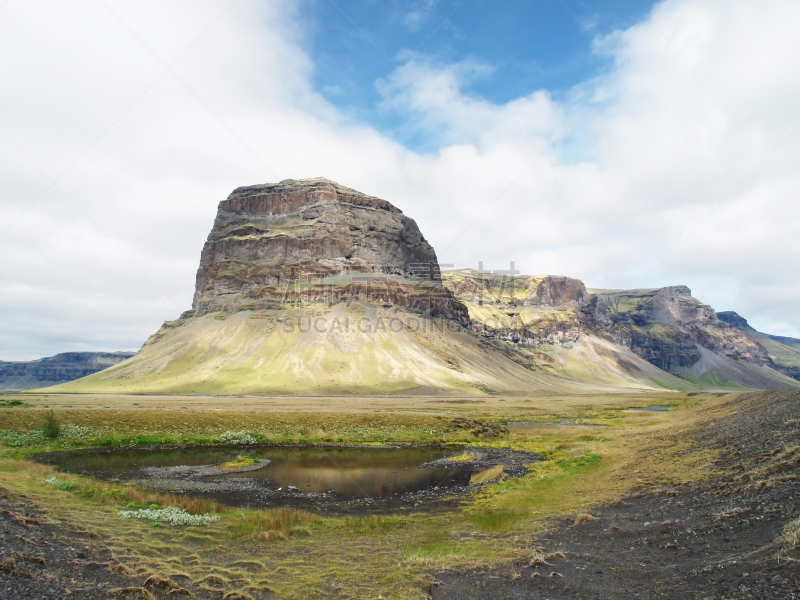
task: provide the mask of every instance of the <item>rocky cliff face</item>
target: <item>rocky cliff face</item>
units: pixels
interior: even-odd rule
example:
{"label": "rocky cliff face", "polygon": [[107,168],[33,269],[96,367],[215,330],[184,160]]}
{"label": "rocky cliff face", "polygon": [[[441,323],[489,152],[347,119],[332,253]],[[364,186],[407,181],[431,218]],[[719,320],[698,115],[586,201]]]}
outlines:
{"label": "rocky cliff face", "polygon": [[413,220],[387,201],[366,195],[323,178],[316,178],[237,188],[219,206],[215,223],[202,252],[193,305],[194,314],[200,315],[215,311],[232,312],[283,307],[290,303],[334,303],[355,299],[368,303],[404,306],[428,314],[465,318],[466,312],[440,284],[441,279],[436,254]]}
{"label": "rocky cliff face", "polygon": [[573,341],[579,337],[581,328],[578,312],[591,300],[583,283],[577,279],[560,276],[509,276],[500,274],[479,272],[469,269],[444,272],[443,279],[445,286],[452,292],[456,299],[469,308],[471,331],[487,338],[494,338],[529,345],[559,341]]}
{"label": "rocky cliff face", "polygon": [[718,318],[741,332],[767,351],[771,367],[783,374],[796,380],[800,380],[800,340],[790,337],[770,335],[758,331],[749,325],[748,321],[735,312],[731,311],[717,313]]}
{"label": "rocky cliff face", "polygon": [[758,366],[769,366],[769,357],[765,348],[728,323],[719,319],[715,311],[692,296],[688,286],[670,286],[663,288],[644,290],[597,290],[598,297],[606,306],[610,321],[605,324],[605,329],[610,335],[627,338],[631,349],[644,358],[663,369],[683,376],[687,375],[687,369],[699,361],[701,357],[700,348],[705,348],[735,361],[743,360]]}
{"label": "rocky cliff face", "polygon": [[770,342],[744,331],[727,316],[720,318],[712,308],[693,297],[689,288],[682,285],[640,290],[587,290],[581,281],[567,277],[531,276],[508,277],[463,270],[445,273],[444,281],[456,298],[468,306],[472,331],[486,338],[512,343],[517,352],[526,355],[527,364],[544,365],[552,361],[553,345],[570,349],[585,335],[599,337],[625,347],[654,366],[680,378],[699,380],[707,373],[706,379],[713,385],[726,381],[753,387],[772,387],[789,385],[779,374],[794,377],[800,370],[800,352],[791,355],[788,347],[779,364],[764,345]]}
{"label": "rocky cliff face", "polygon": [[70,381],[98,372],[132,357],[134,353],[120,352],[69,352],[58,354],[54,356],[31,361],[10,362],[0,361],[0,391],[16,391],[36,388],[53,385]]}

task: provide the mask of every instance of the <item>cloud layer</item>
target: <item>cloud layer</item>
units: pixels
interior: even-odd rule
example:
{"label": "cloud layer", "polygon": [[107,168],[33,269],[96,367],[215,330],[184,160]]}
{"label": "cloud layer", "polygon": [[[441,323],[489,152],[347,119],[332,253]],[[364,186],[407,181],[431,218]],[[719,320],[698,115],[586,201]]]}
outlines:
{"label": "cloud layer", "polygon": [[718,310],[736,310],[764,331],[799,336],[800,251],[800,171],[800,40],[796,35],[800,13],[784,0],[759,3],[666,0],[642,24],[596,39],[594,51],[613,57],[613,67],[557,100],[543,89],[501,105],[462,92],[471,77],[492,77],[492,67],[473,59],[447,64],[419,52],[375,84],[383,109],[404,117],[407,128],[426,139],[433,153],[414,153],[353,115],[337,110],[311,86],[313,70],[294,3],[207,2],[130,4],[106,0],[74,4],[12,1],[0,10],[0,132],[0,262],[1,360],[21,360],[73,349],[135,349],[164,321],[189,308],[200,250],[212,223],[217,203],[238,185],[320,175],[391,201],[415,219],[445,264],[503,269],[512,259],[523,272],[568,274],[597,287],[650,287],[683,283]]}

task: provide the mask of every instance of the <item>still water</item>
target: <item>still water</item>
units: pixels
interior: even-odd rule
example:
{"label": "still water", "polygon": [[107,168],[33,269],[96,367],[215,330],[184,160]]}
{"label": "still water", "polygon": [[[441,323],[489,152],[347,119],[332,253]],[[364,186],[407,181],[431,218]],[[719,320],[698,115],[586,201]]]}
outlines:
{"label": "still water", "polygon": [[244,472],[220,473],[200,477],[201,481],[222,483],[228,478],[245,478],[257,486],[274,490],[296,488],[299,492],[329,493],[342,498],[382,497],[412,493],[428,489],[466,486],[502,476],[502,467],[489,469],[429,468],[421,464],[459,453],[459,450],[431,448],[370,448],[242,447],[236,448],[206,448],[135,450],[98,450],[55,453],[39,457],[41,461],[54,465],[63,471],[93,475],[101,478],[136,479],[145,480],[173,467],[194,467],[223,464],[243,456],[271,461],[264,468]]}

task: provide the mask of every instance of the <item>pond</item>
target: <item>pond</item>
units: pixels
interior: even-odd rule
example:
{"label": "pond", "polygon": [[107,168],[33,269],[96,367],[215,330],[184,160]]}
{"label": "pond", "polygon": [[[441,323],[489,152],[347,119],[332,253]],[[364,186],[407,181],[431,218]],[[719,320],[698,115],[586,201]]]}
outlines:
{"label": "pond", "polygon": [[461,453],[459,449],[425,448],[326,447],[256,447],[235,447],[151,449],[87,450],[40,455],[37,460],[55,466],[64,471],[127,481],[134,480],[156,490],[202,495],[230,505],[252,505],[256,506],[353,501],[367,503],[384,500],[406,503],[436,496],[495,480],[503,476],[503,465],[442,464],[442,459]]}

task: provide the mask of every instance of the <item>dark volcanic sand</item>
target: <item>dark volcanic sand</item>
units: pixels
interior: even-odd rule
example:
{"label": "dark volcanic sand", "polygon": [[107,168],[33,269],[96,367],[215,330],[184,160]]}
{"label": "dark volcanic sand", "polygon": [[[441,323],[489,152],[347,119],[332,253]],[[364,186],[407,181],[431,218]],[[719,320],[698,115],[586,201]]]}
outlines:
{"label": "dark volcanic sand", "polygon": [[[784,554],[778,563],[780,544],[775,542],[788,521],[800,516],[800,458],[781,459],[780,451],[800,443],[800,392],[780,391],[740,399],[737,413],[706,424],[695,433],[699,446],[724,449],[716,467],[722,475],[711,482],[681,486],[657,492],[635,494],[618,503],[590,511],[599,519],[574,526],[572,519],[554,522],[551,530],[531,539],[531,547],[540,546],[544,555],[558,551],[566,556],[547,559],[548,565],[530,568],[521,563],[503,568],[439,573],[430,593],[435,600],[573,598],[769,598],[792,599],[800,597],[800,549]],[[744,473],[771,464],[772,483],[764,486],[760,477],[734,481]]]}
{"label": "dark volcanic sand", "polygon": [[119,563],[108,548],[98,541],[85,534],[48,522],[48,518],[26,502],[9,498],[0,489],[0,598],[22,599],[27,598],[107,598],[109,590],[137,585],[119,571]]}

